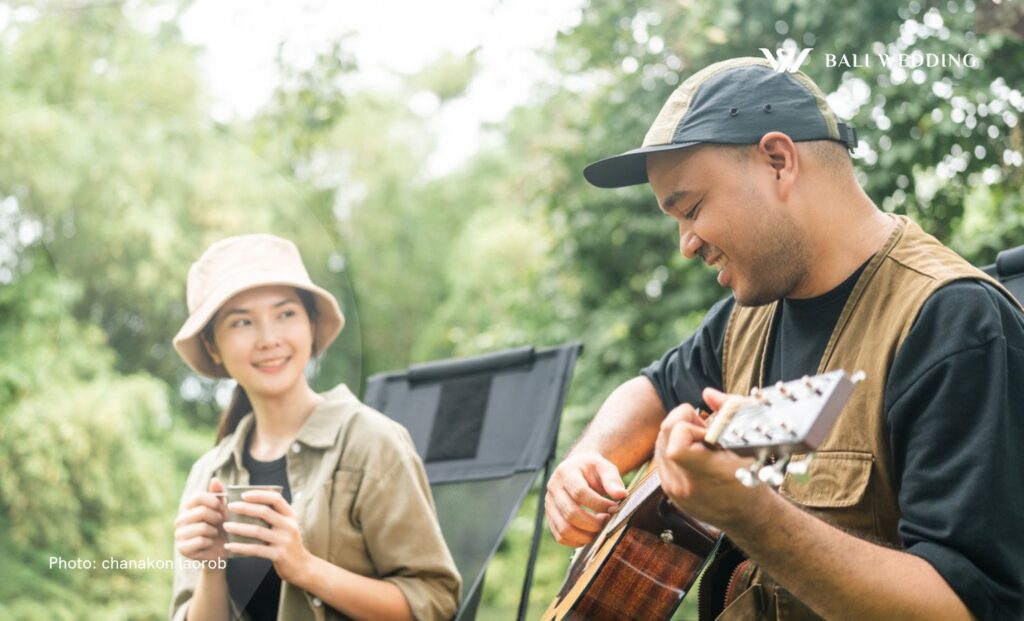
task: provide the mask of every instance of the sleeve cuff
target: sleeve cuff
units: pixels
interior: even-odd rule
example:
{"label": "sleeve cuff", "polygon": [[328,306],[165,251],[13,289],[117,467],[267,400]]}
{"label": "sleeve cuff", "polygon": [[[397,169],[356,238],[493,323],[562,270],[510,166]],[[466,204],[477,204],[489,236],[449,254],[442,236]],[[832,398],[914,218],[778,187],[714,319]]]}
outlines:
{"label": "sleeve cuff", "polygon": [[453,619],[458,609],[458,596],[453,594],[459,592],[457,583],[453,591],[447,583],[443,588],[439,585],[424,585],[422,579],[402,576],[383,577],[384,581],[389,582],[397,586],[402,593],[410,607],[414,618],[418,621],[443,621]]}
{"label": "sleeve cuff", "polygon": [[979,619],[997,619],[1016,620],[1021,618],[1021,610],[1013,611],[1010,602],[1011,594],[995,592],[991,581],[981,570],[962,554],[950,548],[931,542],[926,541],[917,543],[908,548],[907,552],[923,559],[932,565],[972,613]]}

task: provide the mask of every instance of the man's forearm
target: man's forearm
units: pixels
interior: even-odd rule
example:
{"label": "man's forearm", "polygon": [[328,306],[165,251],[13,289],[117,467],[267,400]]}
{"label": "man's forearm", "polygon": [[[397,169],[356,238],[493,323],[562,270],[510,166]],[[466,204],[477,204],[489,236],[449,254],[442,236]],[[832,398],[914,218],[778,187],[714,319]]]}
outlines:
{"label": "man's forearm", "polygon": [[806,513],[773,492],[762,489],[748,516],[725,529],[730,538],[782,586],[824,618],[863,620],[878,619],[967,620],[973,618],[964,604],[936,570],[926,561],[913,555],[874,544],[845,533]]}
{"label": "man's forearm", "polygon": [[665,410],[657,393],[649,380],[641,376],[625,382],[609,395],[580,439],[572,449],[569,455],[590,451],[598,453],[616,465],[622,473],[631,471],[651,457],[659,426],[666,415]]}

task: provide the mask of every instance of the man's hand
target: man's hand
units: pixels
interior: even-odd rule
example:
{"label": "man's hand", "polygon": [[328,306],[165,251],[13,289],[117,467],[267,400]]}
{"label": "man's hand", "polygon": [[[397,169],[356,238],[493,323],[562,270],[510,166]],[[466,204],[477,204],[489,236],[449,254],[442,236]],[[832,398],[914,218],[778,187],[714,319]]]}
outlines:
{"label": "man's hand", "polygon": [[548,481],[545,502],[545,509],[551,530],[557,542],[563,545],[579,547],[590,543],[602,529],[619,505],[617,501],[626,497],[627,493],[618,469],[613,463],[595,452],[571,455],[558,466]]}
{"label": "man's hand", "polygon": [[[750,466],[753,459],[740,457],[731,451],[710,449],[703,442],[707,427],[691,404],[682,404],[668,414],[661,426],[655,449],[655,460],[665,492],[677,508],[699,519],[724,529],[750,514],[752,505],[766,490],[759,488],[749,489],[740,484],[735,476],[736,469]],[[704,400],[712,410],[719,410],[729,396],[709,387],[702,394]]]}

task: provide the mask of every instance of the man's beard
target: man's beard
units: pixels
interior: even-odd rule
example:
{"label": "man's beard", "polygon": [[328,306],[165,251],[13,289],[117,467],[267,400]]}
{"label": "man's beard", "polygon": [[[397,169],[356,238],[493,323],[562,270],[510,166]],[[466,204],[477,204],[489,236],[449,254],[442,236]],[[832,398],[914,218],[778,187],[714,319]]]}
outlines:
{"label": "man's beard", "polygon": [[[734,288],[734,297],[740,306],[755,307],[769,304],[789,295],[807,276],[809,269],[809,252],[805,237],[796,222],[785,212],[777,212],[773,217],[759,219],[758,226],[759,244],[755,245],[749,261],[744,262],[749,268],[747,282],[750,289],[741,293]],[[765,209],[763,204],[752,205],[753,209]]]}

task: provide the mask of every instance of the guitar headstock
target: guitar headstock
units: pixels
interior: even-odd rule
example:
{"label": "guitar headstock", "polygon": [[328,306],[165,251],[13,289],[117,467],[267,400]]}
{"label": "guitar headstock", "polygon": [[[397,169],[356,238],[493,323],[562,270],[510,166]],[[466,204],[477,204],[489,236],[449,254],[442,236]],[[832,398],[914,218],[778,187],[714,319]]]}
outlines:
{"label": "guitar headstock", "polygon": [[[731,397],[712,418],[706,435],[705,442],[723,447],[740,455],[757,457],[754,467],[737,471],[737,477],[745,484],[752,486],[760,481],[776,486],[780,485],[792,454],[813,452],[825,438],[843,408],[852,394],[855,385],[864,378],[863,371],[850,376],[844,371],[838,370],[820,375],[787,382],[780,382],[773,386],[753,389],[748,397]],[[789,469],[795,474],[805,473],[808,460],[793,463]],[[775,457],[775,465],[764,466],[770,454]]]}

